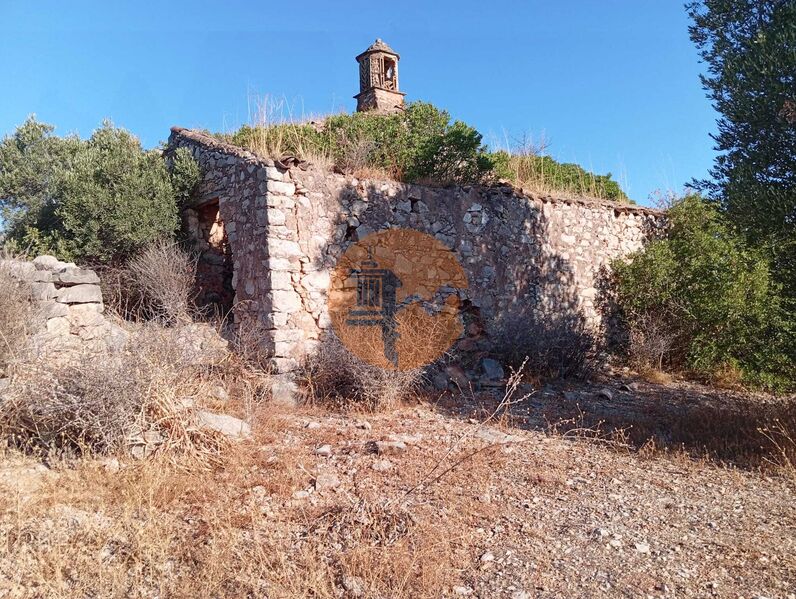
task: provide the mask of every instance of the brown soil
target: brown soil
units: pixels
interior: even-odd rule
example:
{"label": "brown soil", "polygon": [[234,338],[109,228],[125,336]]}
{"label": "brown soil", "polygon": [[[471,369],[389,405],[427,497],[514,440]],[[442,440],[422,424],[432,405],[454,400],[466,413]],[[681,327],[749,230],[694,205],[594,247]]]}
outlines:
{"label": "brown soil", "polygon": [[[267,405],[259,411],[255,439],[232,446],[211,466],[161,456],[142,461],[127,459],[43,464],[10,452],[0,461],[0,597],[511,597],[794,597],[796,592],[796,479],[785,463],[770,467],[738,444],[714,452],[727,442],[726,411],[750,398],[677,382],[661,387],[645,383],[623,390],[629,379],[609,377],[591,384],[547,386],[486,425],[480,424],[499,402],[494,394],[450,396],[381,414],[336,414],[317,409],[275,414]],[[702,427],[703,446],[679,416],[711,414],[725,423]],[[640,443],[644,435],[655,437],[655,445]]]}

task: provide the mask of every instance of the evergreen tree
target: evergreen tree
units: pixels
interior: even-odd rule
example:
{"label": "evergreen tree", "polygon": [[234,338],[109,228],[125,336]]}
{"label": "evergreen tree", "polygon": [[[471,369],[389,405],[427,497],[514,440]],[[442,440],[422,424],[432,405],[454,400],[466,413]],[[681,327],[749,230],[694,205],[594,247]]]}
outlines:
{"label": "evergreen tree", "polygon": [[703,0],[687,3],[686,8],[691,19],[690,34],[707,66],[702,82],[720,116],[717,133],[714,137],[719,154],[711,171],[712,181],[696,182],[696,186],[723,207],[731,220],[747,237],[752,244],[764,246],[772,257],[775,271],[791,297],[796,299],[796,0]]}

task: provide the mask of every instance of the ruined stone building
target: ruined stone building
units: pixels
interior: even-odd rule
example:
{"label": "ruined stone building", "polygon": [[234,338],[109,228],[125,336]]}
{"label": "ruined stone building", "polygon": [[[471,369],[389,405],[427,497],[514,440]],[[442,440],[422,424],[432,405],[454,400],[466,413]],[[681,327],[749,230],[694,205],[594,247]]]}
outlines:
{"label": "ruined stone building", "polygon": [[[445,244],[463,267],[470,285],[461,297],[462,318],[466,324],[459,349],[486,351],[503,336],[523,326],[575,318],[596,331],[605,325],[609,316],[602,307],[602,280],[610,260],[637,250],[662,225],[661,213],[642,207],[595,200],[535,195],[508,185],[441,187],[407,184],[386,180],[366,180],[325,170],[321,167],[266,159],[200,132],[173,127],[168,148],[187,148],[198,162],[203,177],[191,204],[184,209],[183,221],[201,255],[200,272],[203,300],[231,309],[237,326],[258,330],[278,372],[290,373],[314,350],[330,326],[326,301],[331,271],[347,246],[373,232],[398,227],[425,232]],[[397,54],[379,40],[358,57],[360,68],[359,110],[395,111],[403,104],[403,94],[398,91]]]}

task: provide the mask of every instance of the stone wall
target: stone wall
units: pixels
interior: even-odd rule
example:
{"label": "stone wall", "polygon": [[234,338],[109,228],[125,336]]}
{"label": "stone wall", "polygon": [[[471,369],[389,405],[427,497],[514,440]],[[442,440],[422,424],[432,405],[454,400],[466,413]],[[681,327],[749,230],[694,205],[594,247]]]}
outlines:
{"label": "stone wall", "polygon": [[44,255],[29,261],[14,259],[2,260],[1,268],[31,287],[31,300],[35,303],[34,318],[40,322],[35,323],[32,340],[33,348],[37,353],[50,356],[54,353],[82,349],[99,351],[121,347],[126,339],[126,334],[122,329],[105,319],[100,280],[94,271],[77,267],[74,263],[62,262],[52,256]]}
{"label": "stone wall", "polygon": [[184,220],[199,249],[206,243],[196,214],[217,202],[232,257],[235,321],[248,329],[259,328],[265,348],[274,353],[274,364],[280,372],[290,372],[316,345],[329,325],[326,298],[331,270],[347,246],[370,233],[392,227],[410,228],[431,234],[451,249],[466,271],[470,287],[461,297],[465,320],[471,324],[459,345],[463,351],[476,345],[482,350],[522,322],[542,323],[573,315],[594,331],[605,329],[607,315],[601,308],[603,275],[611,260],[634,251],[663,227],[663,214],[646,208],[591,200],[542,197],[509,186],[437,188],[386,181],[362,180],[308,166],[271,161],[197,132],[174,127],[168,146],[190,148],[204,175],[192,205],[186,209]]}

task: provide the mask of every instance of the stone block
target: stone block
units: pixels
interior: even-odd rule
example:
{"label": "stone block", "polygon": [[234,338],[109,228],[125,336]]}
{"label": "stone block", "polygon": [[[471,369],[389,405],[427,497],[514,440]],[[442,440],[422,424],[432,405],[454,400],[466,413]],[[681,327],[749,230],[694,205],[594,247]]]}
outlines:
{"label": "stone block", "polygon": [[[265,177],[270,180],[275,181],[284,181],[285,176],[282,171],[275,167],[265,167],[264,172]],[[258,180],[260,177],[260,173],[258,173]]]}
{"label": "stone block", "polygon": [[271,290],[268,295],[269,302],[271,307],[274,311],[288,313],[296,312],[300,310],[302,305],[300,296],[292,290]]}
{"label": "stone block", "polygon": [[267,191],[277,194],[287,196],[294,196],[296,188],[294,183],[281,181],[268,180],[266,185]]}
{"label": "stone block", "polygon": [[70,267],[54,275],[54,278],[63,285],[76,285],[81,284],[98,285],[100,280],[96,273],[92,270]]}
{"label": "stone block", "polygon": [[198,412],[197,416],[200,426],[215,431],[232,438],[245,438],[251,436],[251,426],[243,420],[224,414],[218,414],[204,410]]}
{"label": "stone block", "polygon": [[319,270],[306,274],[302,279],[301,284],[308,292],[317,291],[324,292],[328,291],[330,283],[330,273],[325,270]]}
{"label": "stone block", "polygon": [[295,343],[301,340],[304,335],[303,331],[296,329],[278,329],[271,332],[274,343],[286,342]]}
{"label": "stone block", "polygon": [[293,372],[298,369],[300,365],[298,361],[293,358],[275,357],[271,361],[277,374],[289,373]]}
{"label": "stone block", "polygon": [[293,288],[291,277],[291,273],[288,271],[278,271],[272,270],[269,274],[267,283],[270,289],[275,290],[292,290]]}
{"label": "stone block", "polygon": [[295,272],[300,272],[301,268],[301,264],[298,257],[288,258],[269,257],[265,262],[265,267],[272,270]]}
{"label": "stone block", "polygon": [[57,301],[67,304],[86,303],[102,303],[102,296],[100,287],[96,285],[84,284],[80,284],[74,286],[61,288],[57,293],[56,297]]}
{"label": "stone block", "polygon": [[69,310],[67,305],[60,303],[54,300],[45,300],[47,301],[40,302],[38,306],[40,313],[45,320],[58,317],[67,317]]}
{"label": "stone block", "polygon": [[297,241],[284,240],[282,239],[268,238],[266,247],[267,255],[271,258],[290,258],[302,256],[300,246]]}
{"label": "stone block", "polygon": [[73,263],[69,262],[63,262],[50,255],[44,255],[34,258],[33,263],[35,268],[41,270],[49,270],[58,272],[67,268],[77,266]]}
{"label": "stone block", "polygon": [[287,376],[275,376],[271,384],[271,393],[272,401],[276,404],[291,407],[295,407],[298,403],[300,396],[300,391],[298,387],[291,377]]}
{"label": "stone block", "polygon": [[41,301],[45,301],[57,297],[58,293],[54,284],[45,282],[35,282],[31,284],[31,296],[34,300]]}
{"label": "stone block", "polygon": [[56,335],[68,335],[70,332],[70,324],[67,318],[63,317],[55,317],[46,321],[46,329],[48,333]]}
{"label": "stone block", "polygon": [[296,357],[296,355],[300,349],[300,345],[293,341],[273,341],[273,353],[275,357],[289,358]]}
{"label": "stone block", "polygon": [[55,275],[49,271],[45,270],[37,270],[36,271],[34,267],[33,271],[28,280],[32,280],[34,282],[46,282],[44,283],[52,282],[57,275]]}
{"label": "stone block", "polygon": [[285,225],[285,215],[282,210],[275,208],[268,208],[267,211],[267,220],[268,224],[275,225]]}
{"label": "stone block", "polygon": [[69,306],[67,318],[72,326],[77,327],[98,327],[103,326],[106,322],[100,311],[100,304],[86,303],[84,304],[74,304]]}

